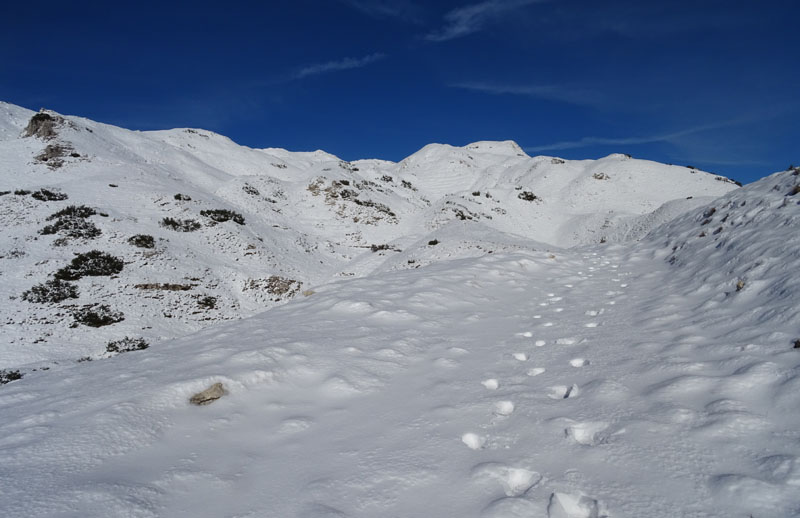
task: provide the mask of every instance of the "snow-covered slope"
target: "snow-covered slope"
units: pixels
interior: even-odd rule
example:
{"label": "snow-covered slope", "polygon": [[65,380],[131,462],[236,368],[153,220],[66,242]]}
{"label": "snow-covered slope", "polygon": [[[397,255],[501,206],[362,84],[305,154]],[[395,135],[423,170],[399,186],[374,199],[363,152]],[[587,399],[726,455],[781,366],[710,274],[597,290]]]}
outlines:
{"label": "snow-covered slope", "polygon": [[[693,170],[614,155],[595,161],[569,161],[548,157],[528,157],[514,142],[479,142],[460,148],[433,143],[399,163],[378,160],[342,161],[329,153],[246,148],[210,131],[190,129],[136,132],[52,112],[37,113],[0,102],[0,193],[0,222],[4,229],[0,249],[0,310],[0,368],[46,366],[43,362],[102,356],[108,341],[140,336],[152,343],[262,311],[338,277],[358,277],[389,269],[414,268],[437,261],[514,249],[549,249],[603,241],[612,242],[636,238],[704,196],[717,196],[736,188],[728,179]],[[50,280],[79,253],[101,250],[124,261],[124,268],[111,276],[84,277],[74,282],[79,296],[56,303],[33,303],[24,293]],[[40,232],[60,220],[51,216],[71,205],[85,205],[97,212],[77,224],[97,230],[94,237],[67,237],[65,228],[51,235]],[[101,305],[125,319],[96,329],[75,323],[74,313],[94,310]],[[201,213],[223,209],[240,215],[244,224],[217,222]],[[30,194],[42,188],[68,196],[67,200],[37,199]],[[196,222],[197,230],[182,233],[163,225],[166,217],[178,224]],[[152,248],[136,247],[128,241],[137,234],[152,237]]]}
{"label": "snow-covered slope", "polygon": [[[541,251],[517,241],[501,251],[446,261],[434,260],[425,267],[380,272],[358,279],[340,279],[318,288],[316,293],[255,316],[102,361],[64,365],[26,375],[0,389],[0,507],[12,516],[191,516],[328,517],[421,516],[590,518],[609,517],[786,517],[800,514],[800,357],[793,340],[799,339],[800,177],[788,170],[736,191],[655,229],[639,243],[594,245],[571,250]],[[228,393],[209,406],[189,405],[190,395],[220,382]],[[447,235],[478,231],[460,221]]]}

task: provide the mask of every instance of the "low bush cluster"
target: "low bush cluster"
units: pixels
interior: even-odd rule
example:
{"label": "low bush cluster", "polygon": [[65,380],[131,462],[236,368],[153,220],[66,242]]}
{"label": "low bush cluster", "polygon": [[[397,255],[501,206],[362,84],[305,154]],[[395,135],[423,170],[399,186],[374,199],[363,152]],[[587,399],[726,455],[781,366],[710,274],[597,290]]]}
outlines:
{"label": "low bush cluster", "polygon": [[518,198],[525,201],[531,202],[535,201],[539,199],[540,198],[533,193],[529,191],[523,191],[518,194]]}
{"label": "low bush cluster", "polygon": [[204,296],[199,298],[197,302],[200,307],[206,309],[215,309],[217,302],[217,298],[213,296]]}
{"label": "low bush cluster", "polygon": [[32,193],[31,197],[40,201],[62,201],[68,199],[68,195],[64,193],[57,190],[51,190],[43,188]]}
{"label": "low bush cluster", "polygon": [[69,265],[58,270],[53,276],[59,280],[76,280],[86,276],[107,276],[114,275],[122,271],[124,264],[123,260],[107,253],[96,250],[78,254],[74,257]]}
{"label": "low bush cluster", "polygon": [[153,236],[141,234],[138,234],[133,236],[128,239],[128,243],[136,247],[142,248],[146,248],[151,249],[155,247],[155,242]]}
{"label": "low bush cluster", "polygon": [[26,291],[22,295],[23,300],[36,303],[58,303],[68,299],[73,299],[78,298],[78,288],[73,283],[58,279],[53,279],[37,285]]}
{"label": "low bush cluster", "polygon": [[4,370],[0,370],[0,386],[20,379],[24,376],[19,370],[6,370],[2,369]]}
{"label": "low bush cluster", "polygon": [[126,336],[122,339],[114,341],[108,342],[105,350],[109,353],[113,353],[118,354],[147,349],[150,345],[142,338],[131,338]]}
{"label": "low bush cluster", "polygon": [[77,309],[72,312],[73,317],[77,323],[91,327],[101,327],[114,324],[124,320],[124,313],[112,310],[108,305],[89,305]]}
{"label": "low bush cluster", "polygon": [[178,193],[174,195],[174,199],[178,201],[191,201],[192,199],[189,195],[181,194],[182,193]]}
{"label": "low bush cluster", "polygon": [[243,216],[237,212],[225,209],[214,209],[212,210],[202,210],[200,214],[218,223],[225,222],[231,220],[240,225],[245,225],[245,220]]}
{"label": "low bush cluster", "polygon": [[183,220],[166,217],[161,220],[160,225],[171,230],[182,232],[192,232],[200,229],[202,225],[194,219],[183,219]]}
{"label": "low bush cluster", "polygon": [[87,218],[97,214],[95,209],[83,205],[79,206],[71,205],[54,213],[46,218],[47,221],[55,220],[55,222],[46,226],[38,232],[43,235],[60,234],[66,237],[92,239],[97,237],[103,232],[90,221]]}

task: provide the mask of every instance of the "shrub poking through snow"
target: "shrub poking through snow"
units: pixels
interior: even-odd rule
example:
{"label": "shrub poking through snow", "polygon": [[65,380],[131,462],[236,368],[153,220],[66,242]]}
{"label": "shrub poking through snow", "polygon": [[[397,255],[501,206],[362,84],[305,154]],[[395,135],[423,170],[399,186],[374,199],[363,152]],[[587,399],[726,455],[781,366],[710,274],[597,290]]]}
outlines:
{"label": "shrub poking through snow", "polygon": [[429,246],[435,246],[439,244],[440,243],[438,239],[432,239],[434,240],[430,240],[428,243]]}
{"label": "shrub poking through snow", "polygon": [[150,345],[142,338],[131,338],[126,336],[122,339],[109,342],[106,347],[106,352],[116,354],[137,351],[147,349]]}
{"label": "shrub poking through snow", "polygon": [[58,211],[47,217],[46,220],[49,221],[56,219],[60,219],[68,217],[72,217],[85,219],[89,217],[97,214],[96,210],[90,207],[83,205],[77,206],[71,205]]}
{"label": "shrub poking through snow", "polygon": [[192,199],[189,195],[181,194],[182,193],[178,193],[174,195],[174,199],[178,201],[191,201]]}
{"label": "shrub poking through snow", "polygon": [[199,307],[206,309],[215,309],[217,302],[217,298],[212,296],[204,296],[199,298],[197,302]]}
{"label": "shrub poking through snow", "polygon": [[85,276],[109,276],[114,275],[122,271],[124,264],[123,260],[107,253],[95,250],[89,252],[78,254],[74,257],[69,265],[58,270],[54,275],[55,278],[61,280],[77,280]]}
{"label": "shrub poking through snow", "polygon": [[225,222],[231,220],[240,225],[245,225],[245,220],[243,216],[237,212],[225,209],[215,209],[213,210],[202,210],[201,215],[219,223]]}
{"label": "shrub poking through snow", "polygon": [[138,234],[133,236],[128,239],[128,243],[135,247],[151,249],[155,247],[155,242],[153,236],[141,234]]}
{"label": "shrub poking through snow", "polygon": [[124,313],[112,310],[108,305],[91,305],[82,307],[73,311],[72,315],[77,323],[91,327],[101,327],[114,324],[124,320]]}
{"label": "shrub poking through snow", "polygon": [[14,191],[14,195],[22,196],[26,196],[32,193],[31,192],[31,191],[23,189],[18,189]]}
{"label": "shrub poking through snow", "polygon": [[62,201],[68,199],[68,195],[57,190],[50,190],[43,188],[37,191],[32,193],[31,196],[33,198],[42,201]]}
{"label": "shrub poking through snow", "polygon": [[58,303],[68,299],[73,299],[78,298],[78,291],[77,286],[69,282],[58,279],[53,279],[37,285],[26,291],[22,295],[23,300],[35,303]]}
{"label": "shrub poking through snow", "polygon": [[46,218],[47,221],[57,220],[55,222],[42,228],[39,233],[43,235],[60,234],[66,237],[92,239],[97,237],[103,232],[91,222],[86,219],[97,214],[96,210],[90,207],[83,205],[77,206],[71,205],[54,213]]}
{"label": "shrub poking through snow", "polygon": [[518,198],[525,201],[531,202],[541,199],[533,193],[529,191],[524,191],[518,194]]}
{"label": "shrub poking through snow", "polygon": [[2,369],[4,370],[0,370],[0,386],[20,379],[24,376],[19,370],[6,370]]}
{"label": "shrub poking through snow", "polygon": [[194,219],[187,219],[181,220],[168,217],[161,219],[160,226],[179,232],[192,232],[200,229],[202,225]]}
{"label": "shrub poking through snow", "polygon": [[258,189],[248,184],[244,184],[242,188],[243,191],[248,194],[253,196],[257,196],[261,194],[260,193]]}

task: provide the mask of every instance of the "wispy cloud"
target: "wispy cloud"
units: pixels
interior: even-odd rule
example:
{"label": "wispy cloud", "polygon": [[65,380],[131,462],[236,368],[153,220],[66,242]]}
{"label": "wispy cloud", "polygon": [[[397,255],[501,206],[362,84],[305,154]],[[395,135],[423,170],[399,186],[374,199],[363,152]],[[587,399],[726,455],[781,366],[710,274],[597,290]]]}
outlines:
{"label": "wispy cloud", "polygon": [[588,106],[598,106],[606,104],[607,100],[597,91],[581,89],[563,85],[504,85],[481,83],[456,83],[449,85],[451,87],[495,95],[518,95],[565,102],[572,104]]}
{"label": "wispy cloud", "polygon": [[333,72],[361,68],[369,65],[386,57],[384,53],[375,53],[359,58],[353,58],[349,57],[322,63],[308,65],[298,70],[292,75],[291,79],[300,79],[308,77]]}
{"label": "wispy cloud", "polygon": [[447,12],[444,16],[445,24],[441,28],[426,35],[425,39],[435,42],[441,42],[465,36],[479,31],[484,28],[487,22],[509,11],[535,3],[540,3],[547,0],[487,0],[482,2],[458,8]]}
{"label": "wispy cloud", "polygon": [[391,18],[413,23],[421,23],[421,15],[422,10],[419,6],[412,2],[407,0],[341,0],[341,2],[362,13],[373,18],[384,19]]}
{"label": "wispy cloud", "polygon": [[738,119],[697,126],[674,132],[647,136],[637,136],[617,138],[585,137],[578,140],[564,141],[554,143],[540,146],[526,147],[525,152],[536,152],[571,149],[587,147],[597,145],[632,145],[661,142],[673,142],[683,137],[703,132],[741,124],[748,121],[743,119]]}

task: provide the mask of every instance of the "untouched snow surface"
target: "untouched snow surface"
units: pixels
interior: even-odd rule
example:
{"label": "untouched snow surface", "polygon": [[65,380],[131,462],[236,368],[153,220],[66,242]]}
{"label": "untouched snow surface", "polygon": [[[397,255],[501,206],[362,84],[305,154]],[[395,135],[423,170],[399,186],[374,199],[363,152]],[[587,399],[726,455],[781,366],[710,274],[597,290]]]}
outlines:
{"label": "untouched snow surface", "polygon": [[[736,188],[731,180],[692,169],[614,155],[597,160],[567,161],[551,157],[529,157],[513,142],[480,142],[461,147],[431,144],[398,163],[376,160],[346,162],[322,151],[296,153],[280,149],[249,149],[210,131],[190,129],[137,132],[51,112],[42,113],[56,120],[52,132],[38,136],[23,136],[35,112],[0,102],[0,197],[0,301],[0,368],[45,368],[83,358],[104,358],[107,343],[127,336],[144,338],[152,344],[263,311],[335,279],[361,277],[391,270],[418,268],[440,261],[518,250],[555,250],[570,246],[640,239],[653,227]],[[49,280],[77,254],[92,250],[109,253],[125,262],[123,270],[111,277],[86,277],[74,282],[79,296],[54,305],[24,301],[24,292]],[[54,214],[68,206],[84,204],[98,212],[86,220],[101,233],[91,239],[41,233]],[[76,324],[72,314],[96,303],[123,314],[124,320],[98,329]],[[222,209],[240,213],[244,224],[213,221],[202,212]],[[64,193],[69,199],[44,201],[19,193],[43,188]],[[196,221],[196,231],[182,233],[162,225],[164,218]],[[139,234],[153,237],[153,248],[137,248],[127,240]]]}
{"label": "untouched snow surface", "polygon": [[[792,342],[800,337],[800,231],[800,176],[788,170],[723,196],[656,229],[639,243],[595,245],[555,252],[521,248],[431,263],[419,269],[380,269],[371,275],[326,283],[312,294],[258,315],[106,360],[56,366],[0,387],[0,506],[8,516],[455,517],[784,517],[800,515],[800,355]],[[218,381],[230,392],[207,407],[191,406],[188,397]]]}

